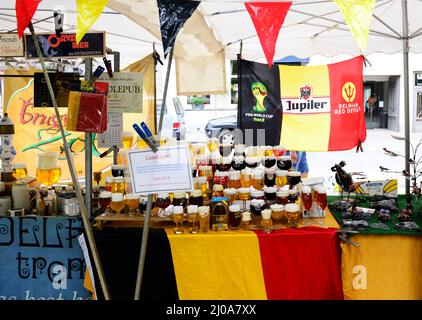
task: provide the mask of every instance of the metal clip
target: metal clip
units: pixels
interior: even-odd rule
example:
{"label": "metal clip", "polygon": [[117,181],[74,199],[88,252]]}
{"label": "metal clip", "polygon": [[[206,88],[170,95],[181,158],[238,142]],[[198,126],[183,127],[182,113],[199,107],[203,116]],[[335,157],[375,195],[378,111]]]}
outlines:
{"label": "metal clip", "polygon": [[64,14],[59,11],[55,11],[53,12],[55,27],[55,32],[57,37],[61,37],[60,36],[63,31],[63,26]]}
{"label": "metal clip", "polygon": [[342,230],[338,230],[335,232],[339,233],[339,238],[345,242],[350,245],[352,245],[356,247],[360,247],[360,245],[356,242],[354,242],[348,238],[349,234],[357,234],[360,232],[356,231],[348,230],[344,230],[340,229]]}

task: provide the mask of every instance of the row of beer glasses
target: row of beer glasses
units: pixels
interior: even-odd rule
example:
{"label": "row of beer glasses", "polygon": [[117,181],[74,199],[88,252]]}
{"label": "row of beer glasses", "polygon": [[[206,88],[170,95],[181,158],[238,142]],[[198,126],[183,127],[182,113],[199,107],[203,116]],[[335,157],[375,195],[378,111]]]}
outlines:
{"label": "row of beer glasses", "polygon": [[208,232],[210,223],[210,207],[208,206],[189,205],[185,208],[182,206],[173,206],[172,214],[173,220],[175,224],[174,233],[177,234],[184,234],[183,224],[185,212],[187,212],[188,227],[189,233],[195,234],[199,232]]}
{"label": "row of beer glasses", "polygon": [[100,207],[104,210],[105,215],[120,214],[121,215],[126,205],[128,208],[128,215],[131,216],[135,215],[139,212],[138,210],[140,202],[140,196],[135,194],[128,194],[124,195],[123,193],[106,191],[102,191],[99,195],[99,203]]}

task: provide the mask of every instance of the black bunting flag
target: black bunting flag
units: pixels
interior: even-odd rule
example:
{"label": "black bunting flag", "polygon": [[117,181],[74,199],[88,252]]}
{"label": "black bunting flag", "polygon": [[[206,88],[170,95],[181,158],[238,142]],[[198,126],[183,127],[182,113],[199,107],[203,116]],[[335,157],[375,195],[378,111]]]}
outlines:
{"label": "black bunting flag", "polygon": [[183,26],[185,22],[189,19],[200,3],[200,1],[172,0],[157,0],[159,11],[160,25],[162,41],[163,45],[164,54],[165,58],[173,47],[178,33]]}

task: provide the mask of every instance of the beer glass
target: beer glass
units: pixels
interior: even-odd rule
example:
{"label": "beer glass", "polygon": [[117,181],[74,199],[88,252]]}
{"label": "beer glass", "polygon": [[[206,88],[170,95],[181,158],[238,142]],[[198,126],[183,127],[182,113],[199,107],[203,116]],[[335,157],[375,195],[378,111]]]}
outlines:
{"label": "beer glass", "polygon": [[199,218],[200,232],[208,232],[210,228],[210,207],[208,206],[201,206],[198,208]]}
{"label": "beer glass", "polygon": [[206,196],[207,192],[207,187],[208,189],[207,182],[208,182],[207,177],[203,176],[204,177],[199,177],[197,178],[198,182],[199,188],[201,191],[203,196]]}
{"label": "beer glass", "polygon": [[236,195],[237,197],[238,190],[234,188],[227,188],[226,190],[225,188],[223,192],[225,197],[227,197],[228,201],[228,204],[232,204],[236,199]]}
{"label": "beer glass", "polygon": [[128,215],[131,216],[135,215],[139,206],[139,202],[140,196],[135,194],[127,194],[126,197],[126,203],[129,209],[129,211]]}
{"label": "beer glass", "polygon": [[273,149],[273,155],[278,158],[284,155],[285,153],[285,149],[284,147],[279,145],[280,146],[275,146]]}
{"label": "beer glass", "polygon": [[287,183],[287,175],[288,171],[286,170],[277,170],[276,173],[276,183],[277,187],[281,188],[284,187]]}
{"label": "beer glass", "polygon": [[216,166],[216,170],[220,171],[221,172],[225,172],[230,170],[231,166],[231,162],[230,158],[226,157],[223,157],[219,159],[219,161]]}
{"label": "beer glass", "polygon": [[233,171],[229,173],[228,187],[231,188],[235,188],[237,189],[241,187],[241,175],[239,171]]}
{"label": "beer glass", "polygon": [[242,213],[241,226],[243,230],[248,230],[250,229],[250,225],[252,220],[251,216],[251,212],[247,211],[243,211]]}
{"label": "beer glass", "polygon": [[305,224],[305,225],[309,225],[310,223],[310,211],[312,207],[312,192],[311,187],[307,186],[303,186],[301,193],[302,205],[303,205],[304,213],[304,217],[306,217]]}
{"label": "beer glass", "polygon": [[125,185],[124,178],[122,177],[115,177],[114,179],[113,177],[112,188],[112,192],[115,193],[120,193],[125,194]]}
{"label": "beer glass", "polygon": [[193,234],[195,234],[197,233],[199,228],[198,227],[198,206],[196,205],[189,205],[187,208],[188,218],[189,228],[189,232]]}
{"label": "beer glass", "polygon": [[220,144],[219,147],[219,152],[222,157],[229,157],[232,152],[232,150],[234,147],[234,145],[230,144]]}
{"label": "beer glass", "polygon": [[233,230],[238,230],[240,226],[241,216],[241,209],[239,205],[230,205],[229,208],[229,213],[228,220],[229,228]]}
{"label": "beer glass", "polygon": [[214,186],[215,184],[219,184],[223,185],[224,188],[227,188],[228,184],[229,176],[229,172],[225,171],[226,172],[218,171],[217,171],[214,176]]}
{"label": "beer glass", "polygon": [[272,211],[269,209],[263,209],[261,213],[262,218],[261,220],[261,224],[264,228],[264,233],[271,233],[272,231],[271,227],[272,225],[272,221],[271,217],[272,215]]}
{"label": "beer glass", "polygon": [[112,165],[111,168],[111,172],[113,177],[124,177],[124,166],[122,165]]}
{"label": "beer glass", "polygon": [[292,167],[292,160],[290,156],[280,156],[277,161],[277,167],[281,170],[290,170]]}
{"label": "beer glass", "polygon": [[258,148],[255,146],[250,146],[246,149],[246,153],[247,157],[258,157]]}
{"label": "beer glass", "polygon": [[[174,229],[174,233],[177,234],[183,234],[183,225],[184,211],[183,207],[179,206],[174,206],[173,209],[173,215],[172,213],[173,220],[176,225],[176,226]],[[180,225],[182,227],[179,227],[179,223]]]}
{"label": "beer glass", "polygon": [[109,191],[112,192],[113,184],[113,177],[109,176],[105,178],[105,191]]}
{"label": "beer glass", "polygon": [[111,198],[110,208],[118,214],[122,214],[121,213],[125,206],[126,205],[123,197],[123,193],[112,193]]}
{"label": "beer glass", "polygon": [[246,201],[250,199],[250,188],[243,188],[243,187],[238,189],[238,196],[237,194],[238,200],[243,200],[243,208],[246,208]]}
{"label": "beer glass", "polygon": [[245,165],[249,168],[254,168],[258,167],[259,163],[259,158],[257,157],[249,157],[249,156],[245,158]]}
{"label": "beer glass", "polygon": [[253,174],[252,183],[253,188],[254,188],[257,190],[262,190],[264,187],[264,172],[260,170],[256,170]]}
{"label": "beer glass", "polygon": [[245,157],[243,156],[233,156],[231,165],[233,170],[235,170],[239,171],[245,169],[246,166],[245,161]]}
{"label": "beer glass", "polygon": [[202,157],[206,155],[206,147],[204,143],[196,143],[191,145],[192,147],[191,149],[194,156],[199,157],[197,156],[202,156]]}
{"label": "beer glass", "polygon": [[276,195],[277,189],[274,187],[267,187],[264,189],[265,199],[266,201],[271,203],[276,201]]}
{"label": "beer glass", "polygon": [[264,191],[260,190],[255,190],[251,191],[250,195],[252,200],[256,199],[261,200],[265,200],[265,195]]}
{"label": "beer glass", "polygon": [[170,197],[168,193],[159,193],[158,195],[157,193],[157,198],[155,204],[159,209],[157,215],[161,217],[165,215],[165,210],[171,203]]}
{"label": "beer glass", "polygon": [[61,174],[61,170],[58,164],[58,153],[54,152],[44,152],[38,154],[38,162],[36,172],[36,178],[40,183],[50,187],[51,186],[59,181]]}
{"label": "beer glass", "polygon": [[287,181],[290,187],[290,189],[292,189],[301,182],[301,172],[295,171],[289,171],[287,174]]}
{"label": "beer glass", "polygon": [[220,160],[221,156],[217,155],[214,152],[213,154],[209,154],[207,159],[207,163],[203,165],[207,165],[212,167],[212,173],[214,174],[216,170],[217,166],[220,162]]}
{"label": "beer glass", "polygon": [[275,170],[274,168],[266,169],[268,168],[264,169],[264,182],[265,186],[270,187],[274,187],[276,183],[276,179]]}
{"label": "beer glass", "polygon": [[22,163],[15,163],[13,166],[13,176],[18,180],[20,180],[26,177],[27,175],[27,169],[26,164]]}
{"label": "beer glass", "polygon": [[241,169],[241,187],[246,188],[247,188],[251,187],[252,183],[252,173],[251,171],[247,169],[243,169],[242,171]]}
{"label": "beer glass", "polygon": [[191,192],[189,200],[189,204],[192,205],[196,205],[199,207],[203,205],[203,195],[201,191],[202,190],[195,190]]}
{"label": "beer glass", "polygon": [[241,156],[245,157],[246,155],[245,151],[246,147],[244,144],[238,144],[234,146],[234,156]]}
{"label": "beer glass", "polygon": [[315,200],[318,206],[321,210],[320,214],[318,218],[318,222],[320,225],[324,225],[324,221],[325,214],[324,212],[327,206],[327,198],[326,189],[323,187],[319,187],[318,189],[317,187],[316,193]]}
{"label": "beer glass", "polygon": [[301,213],[299,205],[295,203],[289,203],[284,206],[285,211],[285,214],[287,218],[289,226],[292,228],[296,228],[297,227],[297,223]]}
{"label": "beer glass", "polygon": [[132,132],[123,132],[122,135],[122,140],[123,148],[126,150],[130,150],[133,144],[134,137]]}
{"label": "beer glass", "polygon": [[102,179],[102,172],[100,171],[96,171],[94,172],[93,173],[93,178],[95,182],[96,182],[98,187],[99,187],[99,184]]}
{"label": "beer glass", "polygon": [[299,198],[299,192],[297,190],[293,189],[289,190],[288,191],[289,195],[288,198],[288,202],[295,203]]}
{"label": "beer glass", "polygon": [[280,226],[281,224],[280,220],[284,217],[284,205],[276,204],[274,204],[270,206],[270,208],[272,212],[272,218],[275,220],[276,224],[276,225]]}
{"label": "beer glass", "polygon": [[[147,210],[148,198],[148,196],[146,195],[141,195],[139,199],[139,212],[143,214],[145,214]],[[153,201],[151,209],[152,208],[155,206],[155,202]]]}
{"label": "beer glass", "polygon": [[260,216],[263,209],[264,210],[265,208],[265,200],[252,199],[250,203],[250,212],[256,217]]}
{"label": "beer glass", "polygon": [[208,179],[212,179],[213,177],[212,171],[212,167],[207,165],[202,165],[198,167],[198,171],[199,177],[207,177]]}
{"label": "beer glass", "polygon": [[276,194],[276,200],[277,204],[286,205],[288,203],[289,197],[289,192],[287,191],[281,190],[283,191],[278,191]]}
{"label": "beer glass", "polygon": [[207,143],[208,149],[210,153],[214,153],[218,148],[219,144],[219,140],[216,138],[211,138],[207,140]]}
{"label": "beer glass", "polygon": [[109,210],[112,198],[112,193],[108,191],[101,191],[99,195],[99,204],[101,208],[102,209],[104,210],[104,214],[106,215],[110,215],[111,214]]}
{"label": "beer glass", "polygon": [[186,192],[182,191],[184,192],[174,192],[173,201],[172,199],[172,204],[175,206],[182,206],[184,209],[187,205]]}
{"label": "beer glass", "polygon": [[277,161],[277,159],[273,156],[265,156],[261,158],[261,162],[264,167],[267,168],[271,168],[275,166]]}
{"label": "beer glass", "polygon": [[199,178],[193,177],[193,182],[194,190],[200,190],[198,179]]}
{"label": "beer glass", "polygon": [[195,158],[195,165],[198,170],[199,170],[200,165],[201,166],[206,166],[208,165],[208,161],[207,157],[203,156],[199,156]]}

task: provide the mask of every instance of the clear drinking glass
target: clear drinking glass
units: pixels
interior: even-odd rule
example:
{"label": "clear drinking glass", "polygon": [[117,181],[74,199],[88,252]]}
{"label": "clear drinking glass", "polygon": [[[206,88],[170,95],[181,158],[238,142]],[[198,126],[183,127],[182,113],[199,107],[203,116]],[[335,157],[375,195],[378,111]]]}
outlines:
{"label": "clear drinking glass", "polygon": [[310,211],[312,207],[312,191],[310,187],[308,186],[303,186],[301,193],[302,204],[303,206],[304,212],[304,216],[306,217],[305,221],[305,225],[309,225],[310,223]]}
{"label": "clear drinking glass", "polygon": [[111,214],[109,210],[112,198],[112,193],[108,191],[102,191],[99,195],[99,204],[101,208],[102,209],[104,210],[104,214],[106,215],[110,215]]}
{"label": "clear drinking glass", "polygon": [[176,227],[174,229],[174,233],[177,234],[181,234],[184,232],[183,227],[183,222],[184,210],[182,206],[174,206],[173,209],[173,215],[172,215],[174,223],[176,224]]}
{"label": "clear drinking glass", "polygon": [[271,233],[272,231],[271,227],[272,225],[272,218],[271,220],[272,211],[268,209],[264,209],[266,210],[262,210],[261,214],[262,218],[261,220],[261,224],[264,228],[264,232],[267,233]]}
{"label": "clear drinking glass", "polygon": [[189,228],[189,232],[193,234],[196,234],[198,231],[198,221],[199,215],[198,206],[196,205],[189,205],[187,208],[188,216]]}
{"label": "clear drinking glass", "polygon": [[139,202],[140,196],[135,194],[127,194],[126,197],[126,203],[129,209],[129,216],[132,216],[136,214],[139,206]]}
{"label": "clear drinking glass", "polygon": [[121,214],[121,213],[124,208],[126,204],[124,200],[123,193],[112,193],[111,201],[110,206],[111,209],[117,213],[115,214]]}
{"label": "clear drinking glass", "polygon": [[36,172],[36,177],[39,182],[49,187],[58,182],[60,178],[61,174],[61,170],[58,163],[58,152],[43,152],[38,154],[38,162]]}
{"label": "clear drinking glass", "polygon": [[316,189],[316,194],[315,199],[318,206],[321,210],[320,214],[318,218],[318,224],[320,225],[324,225],[324,212],[327,206],[327,198],[326,189],[322,187],[320,187]]}

